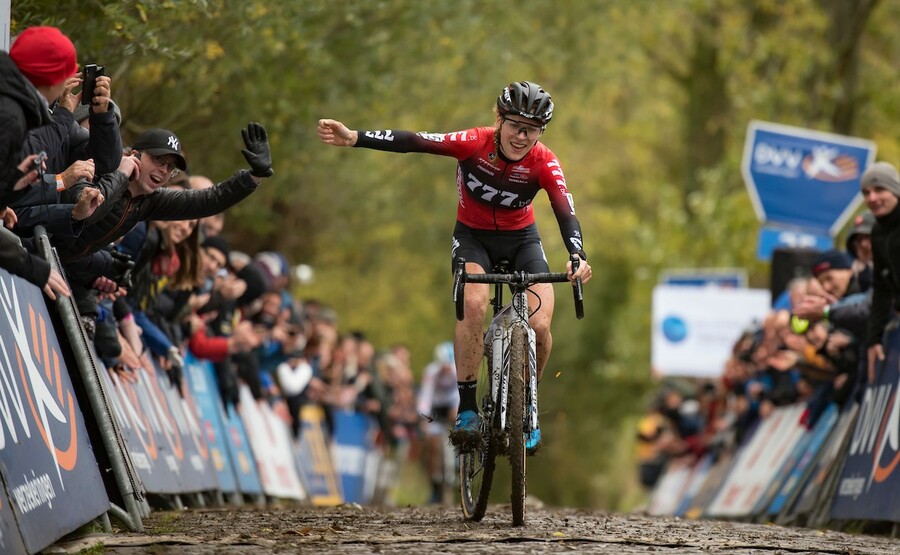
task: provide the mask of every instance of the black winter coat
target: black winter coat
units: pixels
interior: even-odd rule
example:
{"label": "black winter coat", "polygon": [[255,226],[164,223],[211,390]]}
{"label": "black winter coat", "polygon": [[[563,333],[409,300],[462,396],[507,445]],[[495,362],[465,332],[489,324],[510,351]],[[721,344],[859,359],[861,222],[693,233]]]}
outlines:
{"label": "black winter coat", "polygon": [[23,152],[24,143],[27,131],[50,123],[50,116],[46,102],[40,94],[20,71],[6,52],[0,51],[0,207],[5,207],[13,184],[21,174],[16,168],[24,157]]}
{"label": "black winter coat", "polygon": [[882,343],[882,337],[893,312],[900,309],[897,305],[900,300],[900,204],[889,215],[877,219],[871,234],[871,239],[874,263],[872,303],[869,321],[866,345],[870,346]]}

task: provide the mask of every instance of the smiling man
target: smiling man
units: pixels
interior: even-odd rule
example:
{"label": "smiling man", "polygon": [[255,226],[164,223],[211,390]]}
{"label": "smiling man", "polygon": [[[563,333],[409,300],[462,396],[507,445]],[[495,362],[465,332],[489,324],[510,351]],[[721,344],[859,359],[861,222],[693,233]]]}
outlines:
{"label": "smiling man", "polygon": [[867,347],[868,377],[870,383],[874,382],[877,362],[885,360],[883,340],[886,327],[891,320],[896,320],[900,311],[900,257],[897,253],[900,248],[900,175],[894,165],[886,162],[877,162],[868,168],[861,177],[860,184],[861,192],[867,206],[877,220],[871,232],[871,240],[874,264],[872,305],[868,325]]}
{"label": "smiling man", "polygon": [[[131,154],[125,157],[110,186],[104,193],[107,201],[89,219],[82,234],[70,242],[56,245],[64,262],[69,262],[105,247],[123,236],[139,222],[145,220],[181,220],[203,218],[223,211],[239,202],[251,194],[263,178],[273,175],[267,134],[263,126],[257,123],[251,123],[242,132],[246,149],[241,150],[250,165],[251,170],[241,170],[216,186],[202,190],[166,189],[166,185],[178,172],[186,169],[181,143],[175,134],[165,129],[152,129],[143,133],[134,141]],[[65,195],[77,195],[80,187],[65,191]],[[83,182],[80,186],[93,186],[93,183]]]}
{"label": "smiling man", "polygon": [[[186,169],[181,143],[175,134],[165,129],[149,129],[134,141],[131,154],[123,157],[118,170],[96,183],[82,181],[62,194],[76,198],[84,187],[99,187],[106,200],[86,222],[79,237],[56,237],[52,239],[72,285],[73,295],[83,317],[86,330],[90,336],[93,320],[96,316],[96,292],[90,288],[97,278],[117,279],[119,265],[105,248],[125,235],[139,222],[147,220],[163,221],[197,219],[222,212],[250,195],[264,178],[273,174],[270,150],[265,128],[256,122],[241,131],[245,147],[242,152],[251,170],[241,170],[219,184],[204,190],[169,189],[165,187],[178,172]],[[114,284],[103,291],[116,290]]]}

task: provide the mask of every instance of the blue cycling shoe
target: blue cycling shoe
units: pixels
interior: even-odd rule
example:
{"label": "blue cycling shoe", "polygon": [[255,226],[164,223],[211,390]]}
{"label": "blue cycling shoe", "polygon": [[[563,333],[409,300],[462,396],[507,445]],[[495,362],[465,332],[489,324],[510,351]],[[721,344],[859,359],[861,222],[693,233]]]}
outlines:
{"label": "blue cycling shoe", "polygon": [[541,433],[540,428],[536,428],[529,433],[526,433],[526,439],[525,443],[527,455],[532,455],[536,454],[539,450],[541,445]]}
{"label": "blue cycling shoe", "polygon": [[456,419],[454,428],[450,433],[450,442],[456,448],[459,453],[468,453],[474,451],[477,447],[481,439],[481,417],[477,412],[470,410],[460,412]]}

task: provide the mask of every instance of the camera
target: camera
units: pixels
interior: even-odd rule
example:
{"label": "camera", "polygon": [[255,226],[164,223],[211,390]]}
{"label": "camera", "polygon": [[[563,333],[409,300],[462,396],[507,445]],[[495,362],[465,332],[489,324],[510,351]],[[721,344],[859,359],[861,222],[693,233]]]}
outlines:
{"label": "camera", "polygon": [[46,151],[41,151],[35,158],[33,162],[33,170],[37,171],[38,179],[41,179],[43,176],[43,164],[48,158]]}
{"label": "camera", "polygon": [[96,87],[96,77],[105,75],[105,66],[94,64],[86,64],[83,69],[82,95],[81,102],[82,105],[90,105],[94,96],[94,91]]}

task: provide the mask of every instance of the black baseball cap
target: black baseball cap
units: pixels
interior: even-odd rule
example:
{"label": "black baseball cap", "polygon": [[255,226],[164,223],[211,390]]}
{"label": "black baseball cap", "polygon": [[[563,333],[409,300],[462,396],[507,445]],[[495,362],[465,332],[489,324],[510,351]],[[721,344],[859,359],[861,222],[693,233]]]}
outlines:
{"label": "black baseball cap", "polygon": [[156,156],[160,156],[170,154],[175,155],[177,160],[176,164],[180,170],[186,171],[187,167],[182,151],[180,141],[174,133],[168,130],[160,128],[153,128],[144,132],[138,136],[132,145],[133,149]]}

